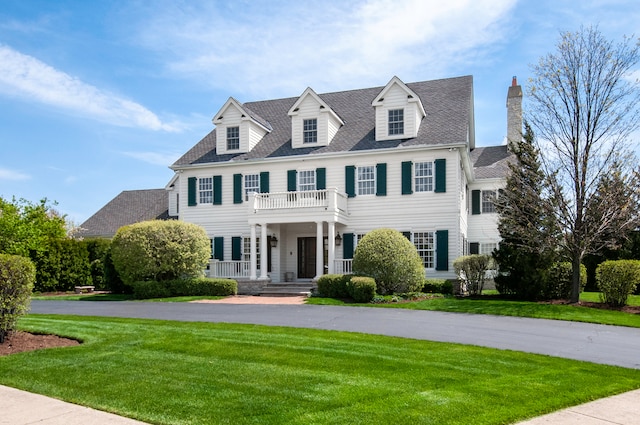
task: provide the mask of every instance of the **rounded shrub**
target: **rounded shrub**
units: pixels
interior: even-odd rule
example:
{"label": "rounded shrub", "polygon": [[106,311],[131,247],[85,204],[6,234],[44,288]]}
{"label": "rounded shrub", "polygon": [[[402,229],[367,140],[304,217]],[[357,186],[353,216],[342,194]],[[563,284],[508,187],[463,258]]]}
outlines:
{"label": "rounded shrub", "polygon": [[[544,292],[543,297],[547,299],[566,299],[570,297],[572,288],[573,276],[572,266],[571,262],[556,262],[546,271],[545,278]],[[587,281],[587,274],[586,267],[581,264],[580,267],[580,287],[582,293]]]}
{"label": "rounded shrub", "polygon": [[640,260],[618,260],[616,261],[606,261],[597,266],[596,273],[596,280],[598,288],[601,292],[600,298],[603,302],[612,306],[619,307],[626,305],[628,296],[633,293],[635,289],[640,283]]}
{"label": "rounded shrub", "polygon": [[320,297],[343,299],[349,297],[349,293],[347,289],[347,283],[351,277],[350,275],[334,274],[327,274],[321,276],[317,281],[317,292]]}
{"label": "rounded shrub", "polygon": [[112,240],[111,253],[113,263],[124,284],[148,280],[163,281],[186,277],[196,277],[201,275],[210,257],[211,250],[210,241],[204,229],[198,225],[175,220],[153,220],[130,225],[120,228]]}
{"label": "rounded shrub", "polygon": [[7,335],[15,330],[15,326],[19,317],[28,311],[36,274],[35,267],[30,259],[21,256],[4,254],[0,254],[0,343],[3,343]]}
{"label": "rounded shrub", "polygon": [[416,292],[421,290],[424,282],[424,269],[422,261],[414,245],[398,231],[386,228],[379,228],[368,233],[358,242],[353,259],[353,271],[355,275],[367,276],[375,279],[378,293],[383,295],[397,293]]}
{"label": "rounded shrub", "polygon": [[376,283],[373,278],[360,276],[353,276],[348,282],[346,286],[349,294],[355,303],[367,303],[371,302],[376,294]]}

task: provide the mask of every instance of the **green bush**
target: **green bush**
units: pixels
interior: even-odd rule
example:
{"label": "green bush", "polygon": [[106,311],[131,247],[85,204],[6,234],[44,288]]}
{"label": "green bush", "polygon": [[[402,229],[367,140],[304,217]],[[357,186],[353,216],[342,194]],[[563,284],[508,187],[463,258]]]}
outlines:
{"label": "green bush", "polygon": [[446,295],[449,295],[453,294],[453,284],[449,281],[445,279],[438,279],[432,278],[430,279],[425,279],[424,284],[422,290],[423,293],[438,293]]}
{"label": "green bush", "polygon": [[626,305],[628,296],[633,293],[640,282],[640,260],[620,260],[614,261],[610,260],[602,263],[596,268],[596,279],[598,288],[601,292],[600,298],[603,302],[615,307],[620,307]]}
{"label": "green bush", "polygon": [[383,295],[388,294],[421,291],[424,280],[424,267],[421,259],[414,245],[398,231],[392,229],[380,228],[367,233],[358,243],[353,257],[353,271],[355,275],[367,276],[375,279],[378,293]]}
{"label": "green bush", "polygon": [[36,277],[35,290],[40,292],[57,291],[69,291],[78,285],[92,285],[91,272],[91,268],[89,258],[89,252],[86,244],[81,241],[70,239],[60,239],[47,241],[46,249],[41,249],[30,252],[30,256],[36,267]]}
{"label": "green bush", "polygon": [[21,256],[4,254],[0,254],[0,343],[3,343],[7,335],[15,330],[17,319],[28,311],[32,291],[35,280],[35,268],[31,260]]}
{"label": "green bush", "polygon": [[494,262],[492,257],[488,255],[472,254],[474,255],[463,256],[456,259],[453,264],[455,272],[460,280],[464,285],[470,296],[471,295],[481,295],[487,275],[487,272],[494,267]]}
{"label": "green bush", "polygon": [[376,293],[376,283],[374,279],[369,277],[354,276],[347,282],[347,289],[351,298],[357,303],[368,303],[372,301]]}
{"label": "green bush", "polygon": [[332,274],[324,274],[317,281],[317,290],[320,297],[342,299],[350,297],[347,287],[347,283],[350,279],[352,275]]}
{"label": "green bush", "polygon": [[131,285],[133,292],[134,298],[138,299],[142,299],[163,298],[171,296],[171,292],[167,286],[166,282],[161,282],[151,280],[147,281],[142,281],[132,282]]}
{"label": "green bush", "polygon": [[185,277],[200,277],[211,255],[210,241],[204,229],[198,225],[175,220],[154,220],[134,224],[120,228],[112,240],[111,251],[113,263],[118,273],[125,284],[133,282],[148,280],[161,281],[172,280]]}
{"label": "green bush", "polygon": [[[545,280],[543,297],[547,299],[566,299],[571,296],[572,282],[573,278],[572,265],[570,262],[556,262],[546,272],[544,280]],[[587,281],[587,273],[585,265],[580,265],[580,283],[581,293]]]}
{"label": "green bush", "polygon": [[170,292],[171,296],[228,296],[237,294],[237,281],[232,279],[216,278],[206,278],[203,277],[199,278],[179,279],[165,282]]}

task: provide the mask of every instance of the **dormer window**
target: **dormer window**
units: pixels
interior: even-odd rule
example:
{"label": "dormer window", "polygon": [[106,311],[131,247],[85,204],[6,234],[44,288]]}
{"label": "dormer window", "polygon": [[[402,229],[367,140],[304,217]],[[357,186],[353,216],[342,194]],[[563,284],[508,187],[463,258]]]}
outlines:
{"label": "dormer window", "polygon": [[227,127],[227,150],[238,150],[240,147],[240,135],[239,126],[233,127]]}
{"label": "dormer window", "polygon": [[393,109],[388,111],[388,136],[397,135],[404,135],[404,109]]}
{"label": "dormer window", "polygon": [[303,144],[314,144],[318,142],[317,135],[317,118],[311,119],[303,119]]}

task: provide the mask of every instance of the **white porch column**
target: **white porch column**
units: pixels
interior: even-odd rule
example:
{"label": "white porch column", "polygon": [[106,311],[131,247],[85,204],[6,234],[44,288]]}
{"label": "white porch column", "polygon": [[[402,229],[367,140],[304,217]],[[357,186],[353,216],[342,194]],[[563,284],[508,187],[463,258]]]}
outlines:
{"label": "white porch column", "polygon": [[324,252],[323,235],[323,222],[321,221],[316,223],[317,225],[317,232],[316,239],[317,243],[316,248],[316,275],[315,280],[321,277],[324,273],[324,265],[323,263],[324,259],[323,250]]}
{"label": "white porch column", "polygon": [[257,280],[257,264],[256,241],[256,225],[251,223],[250,228],[250,280]]}
{"label": "white porch column", "polygon": [[331,274],[335,273],[335,268],[334,264],[335,260],[335,222],[328,222],[328,273]]}
{"label": "white porch column", "polygon": [[268,280],[268,255],[267,248],[268,250],[267,235],[267,224],[266,223],[262,224],[261,223],[260,250],[261,255],[260,260],[260,267],[261,273],[259,279],[262,280]]}

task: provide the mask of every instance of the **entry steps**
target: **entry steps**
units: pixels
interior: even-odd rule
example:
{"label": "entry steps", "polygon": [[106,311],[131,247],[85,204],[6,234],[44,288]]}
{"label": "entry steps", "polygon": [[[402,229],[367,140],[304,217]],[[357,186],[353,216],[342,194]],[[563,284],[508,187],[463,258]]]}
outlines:
{"label": "entry steps", "polygon": [[288,282],[284,283],[269,283],[264,287],[260,293],[261,296],[310,296],[312,290],[315,286],[315,284],[311,282]]}

